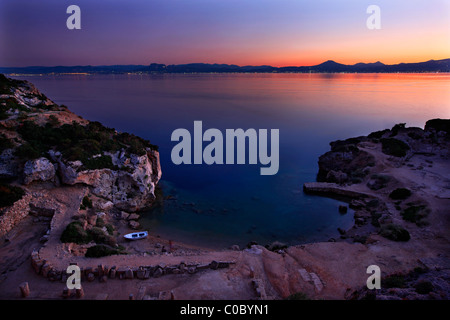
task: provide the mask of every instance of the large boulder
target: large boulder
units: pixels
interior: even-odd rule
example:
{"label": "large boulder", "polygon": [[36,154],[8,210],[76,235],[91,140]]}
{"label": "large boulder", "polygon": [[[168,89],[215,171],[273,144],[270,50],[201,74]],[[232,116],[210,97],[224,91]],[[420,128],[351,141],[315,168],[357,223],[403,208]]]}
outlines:
{"label": "large boulder", "polygon": [[118,168],[117,170],[107,169],[83,170],[78,161],[65,163],[62,159],[60,155],[53,154],[53,156],[58,163],[59,171],[62,183],[71,185],[78,184],[90,185],[92,193],[110,201],[119,209],[129,212],[133,212],[144,209],[150,205],[156,197],[154,193],[156,185],[161,177],[161,171],[158,152],[149,149],[146,154],[140,156],[133,154],[128,156],[123,152],[117,152],[114,154],[110,154],[113,164]]}
{"label": "large boulder", "polygon": [[430,119],[432,120],[428,120],[425,125],[425,130],[428,131],[435,130],[436,132],[443,131],[447,133],[448,134],[450,134],[450,119]]}
{"label": "large boulder", "polygon": [[329,182],[344,183],[350,180],[350,182],[367,174],[368,170],[364,170],[364,168],[374,166],[375,160],[373,156],[364,151],[359,149],[357,145],[361,140],[357,140],[349,139],[345,141],[337,141],[331,143],[331,151],[327,152],[319,157],[318,166],[319,164],[319,171],[317,177],[317,181],[322,182]]}
{"label": "large boulder", "polygon": [[46,181],[53,180],[55,176],[55,168],[53,164],[45,157],[41,157],[41,158],[30,160],[25,163],[23,172],[24,176],[24,184],[28,184],[34,181]]}

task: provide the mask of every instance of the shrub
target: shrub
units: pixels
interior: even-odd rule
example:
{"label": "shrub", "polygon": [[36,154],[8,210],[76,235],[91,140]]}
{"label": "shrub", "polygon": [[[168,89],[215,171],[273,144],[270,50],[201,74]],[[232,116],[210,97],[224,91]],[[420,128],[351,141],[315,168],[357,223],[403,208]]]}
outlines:
{"label": "shrub", "polygon": [[373,174],[370,178],[370,179],[367,183],[367,187],[368,187],[372,190],[378,190],[383,188],[387,186],[388,183],[391,179],[391,177],[387,175],[379,174]]}
{"label": "shrub", "polygon": [[21,199],[25,193],[23,189],[19,187],[4,184],[0,184],[0,208],[1,208],[13,205],[15,202]]}
{"label": "shrub", "polygon": [[121,250],[117,249],[104,245],[96,245],[89,248],[88,249],[85,255],[87,257],[95,258],[119,254],[124,254],[126,253]]}
{"label": "shrub", "polygon": [[60,125],[60,121],[58,119],[55,115],[50,115],[49,117],[48,124],[53,127],[58,127]]}
{"label": "shrub", "polygon": [[397,135],[399,130],[401,129],[405,129],[405,127],[406,123],[401,123],[394,125],[395,126],[391,129],[391,133],[390,136],[392,137]]}
{"label": "shrub", "polygon": [[414,273],[418,275],[423,274],[429,271],[428,270],[427,268],[419,267],[415,267],[413,271]]}
{"label": "shrub", "polygon": [[371,199],[371,200],[367,202],[367,205],[366,203],[367,208],[377,208],[375,207],[379,206],[380,203],[378,199]]}
{"label": "shrub", "polygon": [[109,235],[105,234],[103,230],[97,227],[92,227],[94,228],[90,229],[88,233],[91,238],[98,244],[105,244],[113,247],[117,245],[115,238]]}
{"label": "shrub", "polygon": [[407,151],[411,148],[404,142],[400,140],[392,138],[383,138],[382,140],[381,138],[382,148],[382,152],[388,155],[396,156],[397,157],[401,157],[405,156]]}
{"label": "shrub", "polygon": [[401,214],[403,219],[407,221],[417,223],[421,220],[426,217],[428,213],[425,205],[414,205],[405,209]]}
{"label": "shrub", "polygon": [[414,287],[417,293],[422,294],[427,294],[431,292],[434,288],[433,284],[430,281],[422,280],[417,283],[416,283]]}
{"label": "shrub", "polygon": [[111,156],[107,155],[104,155],[90,159],[83,160],[83,164],[86,169],[91,170],[101,169],[105,168],[112,169],[118,169],[117,167],[113,165]]}
{"label": "shrub", "polygon": [[264,246],[269,250],[272,251],[276,251],[286,249],[288,246],[285,244],[278,241],[276,241],[268,245]]}
{"label": "shrub", "polygon": [[96,227],[101,228],[103,228],[105,225],[105,223],[103,219],[99,217],[99,218],[96,219]]}
{"label": "shrub", "polygon": [[14,155],[23,159],[28,159],[30,160],[39,158],[41,156],[42,152],[39,147],[34,146],[29,143],[26,142],[18,147],[14,152]]}
{"label": "shrub", "polygon": [[389,225],[384,225],[382,226],[380,231],[380,235],[388,239],[395,241],[406,241],[410,240],[410,235],[408,231],[402,227],[398,225],[392,224],[387,224]]}
{"label": "shrub", "polygon": [[8,139],[5,135],[1,134],[0,135],[0,152],[1,154],[4,150],[12,148],[14,145],[10,139]]}
{"label": "shrub", "polygon": [[376,227],[380,227],[379,218],[381,218],[382,214],[382,213],[374,211],[373,211],[369,214],[371,214],[371,224]]}
{"label": "shrub", "polygon": [[419,140],[423,137],[421,135],[415,132],[410,132],[406,135],[409,135],[407,136],[414,140]]}
{"label": "shrub", "polygon": [[50,119],[45,126],[40,126],[33,122],[29,121],[23,121],[16,131],[23,136],[21,137],[36,149],[40,154],[53,148],[61,152],[64,158],[71,161],[80,160],[89,167],[96,168],[100,166],[113,167],[111,162],[106,155],[99,159],[91,157],[105,152],[115,152],[123,148],[130,153],[141,155],[146,154],[146,148],[151,148],[157,151],[157,147],[151,144],[146,140],[128,133],[117,134],[114,129],[107,128],[97,122],[92,122],[85,126],[83,126],[76,122],[55,127],[55,121]]}
{"label": "shrub", "polygon": [[386,130],[377,131],[373,132],[368,135],[368,138],[375,139],[379,139],[386,133],[390,131],[389,129],[384,129]]}
{"label": "shrub", "polygon": [[2,99],[6,104],[6,109],[8,110],[10,109],[22,111],[29,111],[29,109],[23,105],[19,104],[17,100],[15,98],[11,97],[6,99]]}
{"label": "shrub", "polygon": [[83,228],[81,222],[77,221],[76,221],[69,223],[63,232],[60,239],[62,243],[71,243],[84,244],[89,243],[92,239],[90,235]]}
{"label": "shrub", "polygon": [[4,106],[0,105],[0,120],[4,120],[8,118],[9,116],[7,112],[7,108]]}
{"label": "shrub", "polygon": [[112,236],[114,233],[114,227],[110,224],[106,224],[105,226],[107,230],[108,234]]}
{"label": "shrub", "polygon": [[406,283],[405,276],[401,275],[391,275],[387,277],[383,279],[382,279],[381,283],[382,287],[387,289],[392,288],[402,288],[406,287]]}
{"label": "shrub", "polygon": [[394,190],[389,194],[389,196],[390,198],[396,200],[403,200],[407,198],[411,195],[411,191],[409,189],[405,188],[398,188]]}
{"label": "shrub", "polygon": [[91,208],[93,207],[92,202],[92,201],[88,196],[84,196],[80,205],[80,210],[86,210],[87,208]]}
{"label": "shrub", "polygon": [[301,292],[297,292],[290,295],[285,299],[288,300],[310,300],[309,296],[305,293]]}

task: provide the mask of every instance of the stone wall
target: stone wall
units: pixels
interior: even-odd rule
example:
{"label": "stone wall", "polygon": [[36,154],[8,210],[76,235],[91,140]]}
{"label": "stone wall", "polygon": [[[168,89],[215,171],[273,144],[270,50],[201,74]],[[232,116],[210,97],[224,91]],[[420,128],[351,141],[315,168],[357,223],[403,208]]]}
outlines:
{"label": "stone wall", "polygon": [[[235,264],[235,261],[212,261],[206,264],[188,264],[181,262],[176,265],[167,265],[163,264],[148,266],[140,266],[130,267],[118,266],[120,267],[113,266],[109,267],[102,264],[90,267],[81,267],[81,282],[86,281],[91,282],[97,278],[100,282],[105,282],[109,279],[136,279],[145,280],[151,277],[156,278],[164,275],[173,274],[193,274],[199,271],[211,269],[215,270],[224,268],[228,268],[231,264]],[[68,276],[65,270],[59,270],[53,266],[51,262],[44,259],[40,256],[39,251],[36,250],[31,253],[31,264],[36,273],[52,281],[60,281],[65,283]]]}
{"label": "stone wall", "polygon": [[21,199],[17,201],[10,207],[4,208],[0,211],[0,237],[5,235],[18,223],[29,214],[30,209],[29,205],[32,195],[27,193]]}

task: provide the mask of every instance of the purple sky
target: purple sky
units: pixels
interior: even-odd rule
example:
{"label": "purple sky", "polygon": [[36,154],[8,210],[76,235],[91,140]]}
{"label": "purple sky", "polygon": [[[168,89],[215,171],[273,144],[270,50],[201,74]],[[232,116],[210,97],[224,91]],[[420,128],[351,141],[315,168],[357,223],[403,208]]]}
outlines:
{"label": "purple sky", "polygon": [[[403,1],[381,0],[318,0],[314,1],[288,0],[117,0],[104,1],[84,0],[0,0],[0,66],[69,65],[148,64],[152,62],[175,64],[197,62],[285,66],[290,65],[312,65],[331,59],[344,63],[371,62],[379,60],[385,63],[414,62],[436,59],[450,58],[450,0],[417,0]],[[381,7],[382,30],[369,30],[366,26],[366,8],[371,4],[377,4]],[[71,3],[81,7],[81,30],[67,30],[66,25],[66,9]]]}

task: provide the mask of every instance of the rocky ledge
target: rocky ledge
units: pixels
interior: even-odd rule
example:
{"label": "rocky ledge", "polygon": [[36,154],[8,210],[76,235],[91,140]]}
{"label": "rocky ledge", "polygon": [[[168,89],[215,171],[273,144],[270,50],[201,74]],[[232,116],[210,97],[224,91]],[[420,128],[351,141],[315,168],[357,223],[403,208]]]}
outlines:
{"label": "rocky ledge", "polygon": [[[4,211],[28,192],[30,185],[42,184],[50,188],[62,187],[72,185],[88,186],[91,194],[110,202],[118,209],[128,212],[135,212],[149,207],[155,199],[155,188],[161,176],[158,147],[139,137],[126,133],[120,133],[97,122],[88,121],[69,111],[66,106],[56,104],[41,93],[29,82],[10,79],[0,74],[0,177],[2,181],[2,196],[5,200],[0,210]],[[2,223],[1,236],[9,231],[18,222],[8,216],[8,223]],[[17,215],[19,221],[23,215]]]}
{"label": "rocky ledge", "polygon": [[[350,208],[354,209],[354,225],[348,230],[339,229],[340,239],[329,239],[334,242],[359,243],[376,253],[377,264],[382,264],[383,276],[381,283],[382,290],[369,290],[361,284],[359,289],[355,291],[349,289],[344,296],[349,299],[448,299],[450,290],[448,283],[448,267],[450,260],[448,253],[448,241],[450,185],[450,119],[433,119],[426,122],[424,129],[397,124],[393,128],[375,132],[368,135],[330,143],[331,150],[320,157],[317,182],[304,183],[304,192],[338,198],[348,202]],[[437,260],[445,267],[434,268],[425,262]],[[388,252],[394,253],[391,257],[379,258]]]}
{"label": "rocky ledge", "polygon": [[[419,226],[427,226],[430,222],[428,218],[431,208],[427,197],[419,196],[424,186],[419,186],[409,180],[405,185],[405,180],[414,179],[413,171],[418,172],[423,177],[430,174],[436,182],[433,188],[436,198],[450,199],[450,180],[445,175],[446,170],[445,165],[450,157],[450,120],[440,119],[434,119],[426,122],[424,129],[413,127],[407,128],[404,123],[396,125],[391,129],[374,132],[368,135],[331,142],[331,150],[319,157],[319,171],[317,177],[318,182],[305,183],[303,187],[305,193],[317,194],[333,197],[340,197],[349,202],[351,208],[355,209],[355,226],[349,231],[340,230],[341,238],[345,239],[349,237],[359,242],[369,237],[371,233],[376,232],[392,240],[403,241],[409,240],[410,236],[404,223],[395,222],[395,213],[399,212],[403,221],[413,222]],[[371,228],[360,228],[369,224]],[[402,168],[409,168],[406,172]]]}

